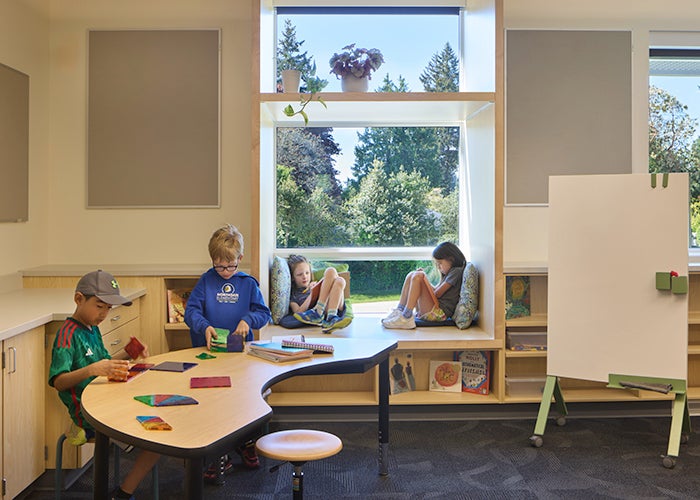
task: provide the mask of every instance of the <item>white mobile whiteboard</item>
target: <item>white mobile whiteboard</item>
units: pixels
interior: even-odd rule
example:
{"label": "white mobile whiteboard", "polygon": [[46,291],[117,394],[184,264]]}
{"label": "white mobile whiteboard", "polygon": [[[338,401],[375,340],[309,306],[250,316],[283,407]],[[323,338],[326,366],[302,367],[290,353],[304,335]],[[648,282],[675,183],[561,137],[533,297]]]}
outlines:
{"label": "white mobile whiteboard", "polygon": [[667,187],[662,187],[662,174],[657,175],[656,187],[652,189],[651,174],[624,174],[620,175],[552,176],[549,181],[548,342],[547,375],[606,382],[610,373],[617,374],[682,379],[687,378],[687,295],[656,290],[656,272],[676,271],[681,276],[688,275],[688,174],[670,174]]}

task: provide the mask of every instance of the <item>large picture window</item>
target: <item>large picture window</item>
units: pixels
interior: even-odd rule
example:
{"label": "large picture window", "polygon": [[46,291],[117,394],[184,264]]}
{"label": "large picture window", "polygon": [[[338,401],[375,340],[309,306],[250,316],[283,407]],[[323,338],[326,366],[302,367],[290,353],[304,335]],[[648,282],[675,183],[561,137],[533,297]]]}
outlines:
{"label": "large picture window", "polygon": [[[348,262],[352,274],[352,297],[370,301],[385,298],[387,293],[399,293],[405,273],[418,267],[431,268],[430,256],[433,248],[443,240],[460,244],[460,236],[466,233],[467,208],[464,203],[465,153],[459,149],[468,115],[437,118],[433,115],[424,125],[420,119],[403,123],[392,120],[384,124],[379,114],[367,121],[339,122],[323,117],[324,110],[315,106],[310,126],[277,125],[274,131],[275,171],[274,254],[302,253],[316,261]],[[380,51],[384,62],[371,73],[368,93],[458,93],[462,85],[461,34],[463,23],[460,7],[278,7],[276,11],[274,88],[283,92],[282,69],[298,69],[301,73],[301,94],[341,92],[341,81],[331,71],[330,59],[349,45]]]}
{"label": "large picture window", "polygon": [[697,240],[700,234],[700,46],[677,48],[651,48],[650,53],[649,106],[649,171],[653,173],[670,172],[688,172],[690,179],[690,228],[689,247],[698,247]]}

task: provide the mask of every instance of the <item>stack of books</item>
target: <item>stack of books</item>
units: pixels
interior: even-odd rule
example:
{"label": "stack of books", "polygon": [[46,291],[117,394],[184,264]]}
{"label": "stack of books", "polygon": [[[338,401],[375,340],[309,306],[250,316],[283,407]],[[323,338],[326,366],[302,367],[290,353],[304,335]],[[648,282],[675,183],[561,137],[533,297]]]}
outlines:
{"label": "stack of books", "polygon": [[290,347],[283,346],[280,342],[262,341],[255,341],[248,344],[247,353],[273,362],[285,362],[311,358],[315,350],[311,349]]}

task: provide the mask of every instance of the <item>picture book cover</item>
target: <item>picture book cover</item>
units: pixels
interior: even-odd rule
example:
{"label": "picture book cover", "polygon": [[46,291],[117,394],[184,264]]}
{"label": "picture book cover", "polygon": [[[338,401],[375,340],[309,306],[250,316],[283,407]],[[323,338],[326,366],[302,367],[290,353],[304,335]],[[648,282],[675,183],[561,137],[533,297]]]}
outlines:
{"label": "picture book cover", "polygon": [[165,361],[151,368],[153,370],[162,371],[183,372],[194,367],[198,363],[186,362]]}
{"label": "picture book cover", "polygon": [[390,357],[390,390],[391,394],[397,394],[416,390],[414,367],[413,357],[413,353],[407,352],[401,352]]}
{"label": "picture book cover", "polygon": [[469,350],[455,352],[455,360],[461,362],[462,382],[462,392],[468,392],[486,395],[490,392],[491,351],[483,351]]}
{"label": "picture book cover", "polygon": [[167,292],[168,318],[168,323],[184,323],[184,315],[186,303],[191,291],[190,289],[169,289]]}
{"label": "picture book cover", "polygon": [[461,392],[461,387],[462,371],[460,362],[451,361],[430,360],[430,375],[429,390],[440,392]]}
{"label": "picture book cover", "polygon": [[531,315],[530,302],[530,278],[527,276],[506,276],[506,319],[510,319],[527,316]]}
{"label": "picture book cover", "polygon": [[172,427],[160,417],[156,416],[137,416],[136,418],[146,430],[172,430]]}
{"label": "picture book cover", "polygon": [[182,395],[170,394],[153,394],[149,395],[134,396],[134,399],[148,405],[153,407],[166,406],[193,405],[198,404],[198,401],[191,397]]}
{"label": "picture book cover", "polygon": [[190,380],[190,388],[202,388],[225,387],[231,387],[231,381],[230,376],[208,376],[206,377],[192,377]]}

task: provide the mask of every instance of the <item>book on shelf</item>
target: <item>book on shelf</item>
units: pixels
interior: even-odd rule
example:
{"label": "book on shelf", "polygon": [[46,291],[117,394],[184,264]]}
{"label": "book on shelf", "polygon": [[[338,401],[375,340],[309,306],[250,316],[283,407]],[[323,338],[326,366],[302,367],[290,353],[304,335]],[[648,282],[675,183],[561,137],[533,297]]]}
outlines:
{"label": "book on shelf", "polygon": [[168,323],[184,323],[184,315],[186,303],[191,291],[189,288],[179,288],[175,289],[167,289]]}
{"label": "book on shelf", "polygon": [[315,354],[328,353],[334,353],[334,346],[330,344],[324,343],[322,339],[306,339],[304,335],[282,336],[271,337],[273,342],[279,342],[284,347],[291,347],[305,349],[312,349]]}
{"label": "book on shelf", "polygon": [[462,371],[460,362],[452,361],[430,360],[430,373],[429,390],[440,392],[461,392]]}
{"label": "book on shelf", "polygon": [[284,347],[280,342],[262,341],[256,341],[248,343],[247,353],[265,359],[276,362],[280,362],[291,361],[310,358],[313,356],[313,349],[298,348],[292,347]]}
{"label": "book on shelf", "polygon": [[455,352],[455,360],[461,362],[462,382],[462,392],[467,392],[481,394],[485,395],[489,394],[490,386],[491,356],[491,351],[483,351],[469,350],[467,351],[459,351]]}
{"label": "book on shelf", "polygon": [[391,394],[397,394],[416,390],[413,356],[413,353],[407,352],[400,352],[399,354],[393,355],[390,359],[390,390]]}
{"label": "book on shelf", "polygon": [[531,316],[530,299],[530,280],[528,276],[506,276],[506,319],[510,319],[527,316]]}

